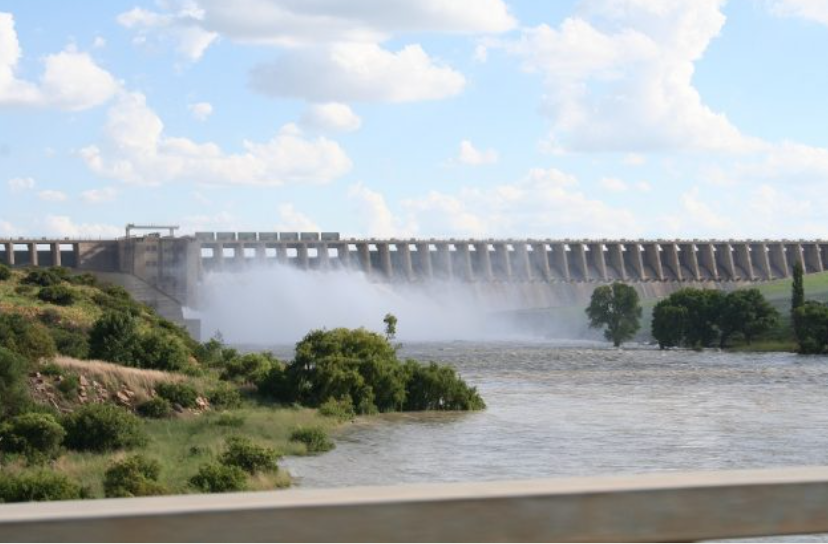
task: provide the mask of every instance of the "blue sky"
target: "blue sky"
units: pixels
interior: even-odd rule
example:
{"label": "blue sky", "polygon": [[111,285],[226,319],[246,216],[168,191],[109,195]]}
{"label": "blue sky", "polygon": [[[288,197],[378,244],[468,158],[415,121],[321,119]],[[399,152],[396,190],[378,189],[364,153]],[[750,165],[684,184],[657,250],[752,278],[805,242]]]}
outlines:
{"label": "blue sky", "polygon": [[828,4],[825,0],[569,0],[546,2],[519,0],[264,0],[0,1],[0,235],[108,236],[119,234],[126,222],[180,223],[184,230],[331,230],[359,236],[686,237],[828,238],[823,211],[828,205]]}

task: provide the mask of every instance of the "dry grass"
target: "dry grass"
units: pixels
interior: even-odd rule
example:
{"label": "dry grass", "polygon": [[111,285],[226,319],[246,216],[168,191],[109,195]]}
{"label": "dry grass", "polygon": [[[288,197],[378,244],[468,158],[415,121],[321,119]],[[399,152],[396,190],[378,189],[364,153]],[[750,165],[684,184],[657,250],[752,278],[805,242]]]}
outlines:
{"label": "dry grass", "polygon": [[98,381],[108,389],[114,391],[126,387],[142,396],[149,397],[157,384],[164,382],[168,383],[173,382],[190,381],[188,377],[163,371],[134,368],[96,360],[80,360],[63,356],[57,356],[54,361],[60,367]]}

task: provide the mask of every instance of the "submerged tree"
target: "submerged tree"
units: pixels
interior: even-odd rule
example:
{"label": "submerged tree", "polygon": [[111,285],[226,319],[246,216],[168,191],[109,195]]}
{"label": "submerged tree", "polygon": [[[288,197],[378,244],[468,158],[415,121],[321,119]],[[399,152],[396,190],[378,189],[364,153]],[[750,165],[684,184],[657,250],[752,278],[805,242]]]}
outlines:
{"label": "submerged tree", "polygon": [[640,327],[640,320],[642,313],[638,294],[633,287],[620,282],[616,282],[611,285],[598,287],[592,294],[591,302],[586,311],[590,321],[590,327],[595,328],[605,327],[604,334],[606,339],[612,341],[615,347],[619,347],[623,342],[633,338]]}
{"label": "submerged tree", "polygon": [[804,271],[800,262],[796,262],[793,268],[793,282],[792,286],[791,309],[792,314],[797,308],[802,306],[805,302],[804,285],[804,278],[803,280]]}
{"label": "submerged tree", "polygon": [[396,335],[397,324],[398,320],[393,314],[387,313],[384,318],[383,321],[385,325],[385,335],[387,340],[394,340]]}
{"label": "submerged tree", "polygon": [[779,314],[764,297],[758,289],[740,289],[726,295],[721,311],[719,320],[720,338],[720,346],[724,347],[733,335],[741,335],[747,344],[751,344],[752,340],[771,330],[778,322]]}

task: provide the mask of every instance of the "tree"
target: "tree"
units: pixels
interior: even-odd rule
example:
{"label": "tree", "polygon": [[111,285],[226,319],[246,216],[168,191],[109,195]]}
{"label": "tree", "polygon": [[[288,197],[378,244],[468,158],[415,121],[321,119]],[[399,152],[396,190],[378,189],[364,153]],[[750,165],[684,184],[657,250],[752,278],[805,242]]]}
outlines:
{"label": "tree", "polygon": [[803,271],[802,263],[796,262],[793,268],[793,278],[791,304],[791,311],[793,312],[805,303]]}
{"label": "tree", "polygon": [[590,305],[586,310],[592,328],[606,327],[604,333],[606,339],[612,341],[615,347],[619,347],[624,341],[631,339],[640,328],[640,320],[642,312],[638,295],[634,288],[621,282],[616,282],[611,285],[598,287],[592,294]]}
{"label": "tree", "polygon": [[652,336],[656,339],[661,349],[679,346],[683,344],[688,321],[688,309],[682,306],[672,305],[670,298],[658,302],[654,308],[651,328]]}
{"label": "tree", "polygon": [[393,314],[387,313],[382,321],[385,323],[385,331],[386,339],[390,341],[394,339],[396,335],[397,319]]}
{"label": "tree", "polygon": [[89,347],[90,358],[128,365],[135,365],[135,355],[139,340],[137,323],[134,317],[126,312],[110,311],[103,314],[94,324],[90,332]]}
{"label": "tree", "polygon": [[778,321],[779,313],[771,306],[758,289],[746,289],[734,291],[726,295],[721,311],[719,320],[720,338],[720,346],[724,347],[729,339],[736,334],[741,334],[749,345],[756,337],[765,333],[775,326]]}
{"label": "tree", "polygon": [[802,354],[819,354],[824,353],[828,344],[828,306],[815,301],[807,301],[793,311],[793,321],[799,347],[798,352]]}

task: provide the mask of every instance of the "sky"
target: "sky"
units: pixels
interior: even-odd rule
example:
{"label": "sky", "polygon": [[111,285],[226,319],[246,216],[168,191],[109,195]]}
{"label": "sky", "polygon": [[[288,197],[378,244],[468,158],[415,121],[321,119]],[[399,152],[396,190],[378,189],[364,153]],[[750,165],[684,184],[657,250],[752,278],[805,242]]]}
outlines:
{"label": "sky", "polygon": [[828,238],[828,0],[136,0],[0,0],[0,236],[110,237],[122,235],[125,223],[181,225],[182,231],[332,231],[359,237],[711,238]]}

